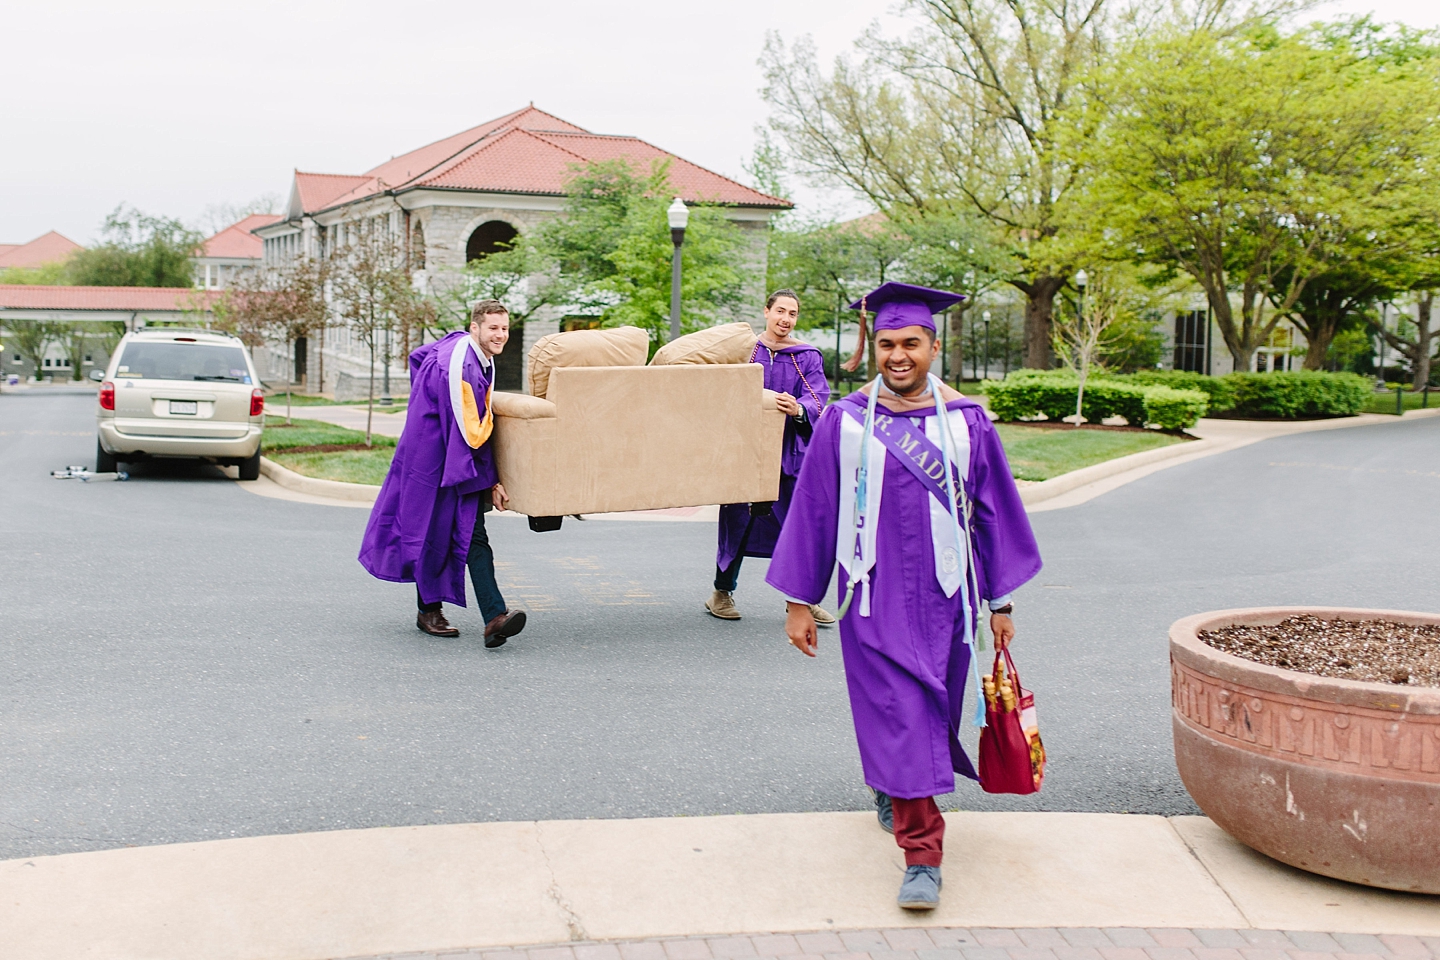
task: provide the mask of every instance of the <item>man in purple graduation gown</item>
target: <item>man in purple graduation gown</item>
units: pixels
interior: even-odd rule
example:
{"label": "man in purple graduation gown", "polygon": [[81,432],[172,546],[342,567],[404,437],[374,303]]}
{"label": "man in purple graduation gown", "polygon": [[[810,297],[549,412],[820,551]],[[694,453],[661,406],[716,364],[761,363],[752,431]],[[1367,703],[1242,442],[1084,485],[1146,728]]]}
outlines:
{"label": "man in purple graduation gown", "polygon": [[[957,737],[966,682],[971,673],[979,601],[988,601],[994,643],[1003,649],[1014,636],[1010,594],[1039,573],[1041,558],[998,436],[983,409],[928,375],[939,350],[932,313],[962,299],[954,294],[889,282],[865,298],[875,312],[875,342],[881,377],[832,406],[818,422],[766,579],[789,600],[786,632],[794,646],[815,657],[818,636],[808,608],[825,595],[838,559],[842,572],[841,648],[865,780],[875,792],[882,825],[892,828],[908,867],[898,900],[905,909],[930,909],[938,904],[944,823],[933,797],[954,791],[954,772],[978,778]],[[968,498],[970,542],[953,517],[966,514]],[[944,413],[935,408],[938,389]]]}
{"label": "man in purple graduation gown", "polygon": [[[750,358],[764,368],[764,387],[777,393],[776,407],[787,415],[782,442],[779,498],[772,503],[722,505],[720,512],[716,569],[712,595],[704,606],[711,615],[724,620],[741,619],[733,598],[744,557],[770,557],[783,524],[813,428],[824,410],[830,393],[819,350],[791,336],[800,311],[797,293],[783,288],[768,296],[764,313],[766,324]],[[812,608],[812,615],[820,625],[834,625],[835,617],[817,605]]]}
{"label": "man in purple graduation gown", "polygon": [[405,426],[389,470],[370,515],[359,556],[360,563],[376,578],[397,582],[414,582],[417,587],[417,628],[432,636],[453,637],[460,633],[444,618],[442,602],[465,606],[464,577],[468,566],[484,626],[485,647],[497,648],[525,627],[526,613],[507,609],[495,578],[493,555],[483,517],[492,506],[503,509],[508,498],[496,475],[490,439],[493,422],[491,403],[495,358],[509,339],[507,309],[497,300],[482,300],[474,306],[469,331],[456,331],[438,341],[421,346],[410,355],[411,388]]}

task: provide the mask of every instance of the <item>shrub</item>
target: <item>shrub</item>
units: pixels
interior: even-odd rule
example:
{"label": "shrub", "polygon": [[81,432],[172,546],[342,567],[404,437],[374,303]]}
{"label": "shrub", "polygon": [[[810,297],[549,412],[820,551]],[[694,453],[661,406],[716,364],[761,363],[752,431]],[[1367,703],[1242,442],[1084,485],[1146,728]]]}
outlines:
{"label": "shrub", "polygon": [[1199,390],[1207,395],[1209,411],[1216,412],[1228,410],[1235,405],[1235,386],[1225,378],[1210,376],[1196,372],[1169,370],[1148,370],[1119,376],[1115,379],[1147,386],[1163,386],[1181,390]]}
{"label": "shrub", "polygon": [[[1092,423],[1117,415],[1134,427],[1154,423],[1166,429],[1177,430],[1191,426],[1206,412],[1207,400],[1203,392],[1127,383],[1108,376],[1098,376],[1087,380],[1081,414]],[[1079,378],[1067,371],[1027,371],[1014,373],[1004,381],[987,384],[989,407],[1001,421],[1012,421],[1044,414],[1047,419],[1058,421],[1074,414]]]}
{"label": "shrub", "polygon": [[1166,430],[1177,431],[1193,426],[1208,410],[1208,400],[1206,394],[1198,390],[1185,390],[1158,385],[1145,388],[1144,398],[1145,418],[1147,422]]}
{"label": "shrub", "polygon": [[1231,412],[1240,417],[1287,419],[1295,418],[1351,416],[1359,412],[1372,392],[1371,381],[1357,374],[1300,371],[1269,373],[1233,373],[1224,378],[1235,388],[1236,402]]}

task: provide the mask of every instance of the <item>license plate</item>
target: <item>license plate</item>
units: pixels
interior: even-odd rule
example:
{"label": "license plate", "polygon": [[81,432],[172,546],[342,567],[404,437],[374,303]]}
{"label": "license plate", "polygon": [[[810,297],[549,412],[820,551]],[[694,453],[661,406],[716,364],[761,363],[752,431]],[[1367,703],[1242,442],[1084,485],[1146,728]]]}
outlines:
{"label": "license plate", "polygon": [[198,412],[198,401],[185,401],[171,400],[169,403],[169,413],[173,415],[196,415]]}

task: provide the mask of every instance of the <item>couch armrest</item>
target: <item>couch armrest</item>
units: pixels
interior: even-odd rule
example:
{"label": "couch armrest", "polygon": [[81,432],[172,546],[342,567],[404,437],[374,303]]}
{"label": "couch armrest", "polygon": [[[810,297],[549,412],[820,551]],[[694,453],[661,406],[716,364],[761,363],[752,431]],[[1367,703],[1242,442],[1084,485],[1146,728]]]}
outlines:
{"label": "couch armrest", "polygon": [[496,416],[527,420],[552,418],[556,417],[556,408],[554,403],[548,400],[523,394],[496,391],[492,395],[492,406]]}

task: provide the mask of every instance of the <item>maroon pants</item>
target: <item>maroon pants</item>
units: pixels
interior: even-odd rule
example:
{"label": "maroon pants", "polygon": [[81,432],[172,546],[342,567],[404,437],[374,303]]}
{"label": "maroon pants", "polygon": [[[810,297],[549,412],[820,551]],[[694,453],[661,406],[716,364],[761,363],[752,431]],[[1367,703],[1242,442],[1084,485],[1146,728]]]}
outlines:
{"label": "maroon pants", "polygon": [[904,852],[907,866],[921,865],[939,867],[942,859],[945,822],[933,797],[910,799],[892,797],[894,835],[897,843]]}

